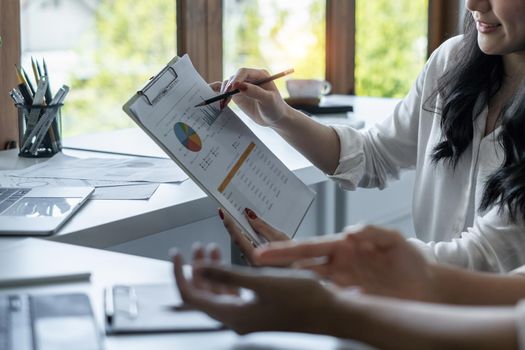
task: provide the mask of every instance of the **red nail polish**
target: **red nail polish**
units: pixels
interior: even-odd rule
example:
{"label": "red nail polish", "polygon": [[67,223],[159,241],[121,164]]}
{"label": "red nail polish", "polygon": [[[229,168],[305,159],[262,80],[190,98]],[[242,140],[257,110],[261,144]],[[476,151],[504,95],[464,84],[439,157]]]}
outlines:
{"label": "red nail polish", "polygon": [[253,220],[256,219],[257,219],[257,214],[256,216],[255,212],[248,208],[245,208],[245,212],[249,218]]}
{"label": "red nail polish", "polygon": [[218,211],[219,215],[222,221],[223,219],[224,221],[224,214],[222,210],[222,209],[219,208]]}

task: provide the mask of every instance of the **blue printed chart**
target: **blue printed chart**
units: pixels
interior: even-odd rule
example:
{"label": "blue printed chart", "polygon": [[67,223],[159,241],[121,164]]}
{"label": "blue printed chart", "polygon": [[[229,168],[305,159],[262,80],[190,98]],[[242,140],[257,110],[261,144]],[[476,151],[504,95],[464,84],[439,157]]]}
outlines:
{"label": "blue printed chart", "polygon": [[188,125],[182,122],[177,122],[174,126],[174,131],[177,138],[184,147],[189,150],[193,152],[199,152],[202,148],[202,143],[201,139],[197,133]]}

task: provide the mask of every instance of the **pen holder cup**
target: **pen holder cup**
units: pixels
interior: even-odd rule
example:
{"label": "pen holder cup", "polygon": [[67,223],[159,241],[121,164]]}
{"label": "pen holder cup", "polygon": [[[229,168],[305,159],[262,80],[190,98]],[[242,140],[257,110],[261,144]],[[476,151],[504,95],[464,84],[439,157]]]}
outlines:
{"label": "pen holder cup", "polygon": [[20,148],[19,157],[37,158],[50,157],[61,151],[62,147],[61,142],[61,108],[64,104],[55,104],[51,105],[34,106],[24,105],[17,105],[18,110],[19,138]]}

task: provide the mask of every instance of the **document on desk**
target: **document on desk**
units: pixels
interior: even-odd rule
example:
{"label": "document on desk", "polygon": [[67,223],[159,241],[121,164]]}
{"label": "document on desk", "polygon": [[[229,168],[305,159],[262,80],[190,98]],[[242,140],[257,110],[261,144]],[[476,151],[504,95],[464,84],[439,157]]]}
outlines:
{"label": "document on desk", "polygon": [[95,191],[91,194],[90,199],[103,200],[145,200],[150,198],[159,186],[159,184],[139,182],[131,182],[100,180],[68,179],[57,178],[25,177],[16,176],[19,171],[0,171],[0,186],[5,187],[9,187],[30,188],[52,186],[64,187],[83,187],[87,186],[91,187],[95,187]]}
{"label": "document on desk", "polygon": [[245,208],[250,208],[270,224],[293,236],[314,199],[315,194],[290,171],[256,136],[230,108],[220,110],[217,103],[201,107],[195,105],[216,94],[195,70],[188,56],[174,59],[123,107],[127,114],[210,196],[234,218],[254,244],[261,244],[265,240],[254,232],[243,213]]}
{"label": "document on desk", "polygon": [[188,178],[185,173],[168,159],[151,158],[143,157],[121,158],[77,158],[58,153],[47,161],[27,168],[16,173],[15,176],[24,177],[54,178],[105,181],[147,182],[164,183],[182,182]]}

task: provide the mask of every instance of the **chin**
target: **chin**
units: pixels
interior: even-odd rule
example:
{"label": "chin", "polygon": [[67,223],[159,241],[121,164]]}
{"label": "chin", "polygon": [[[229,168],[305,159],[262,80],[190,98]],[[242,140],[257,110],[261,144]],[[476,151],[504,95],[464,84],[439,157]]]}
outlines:
{"label": "chin", "polygon": [[499,47],[493,43],[490,43],[485,40],[478,38],[478,45],[480,49],[484,54],[489,55],[501,55],[505,54],[502,49],[503,48]]}

